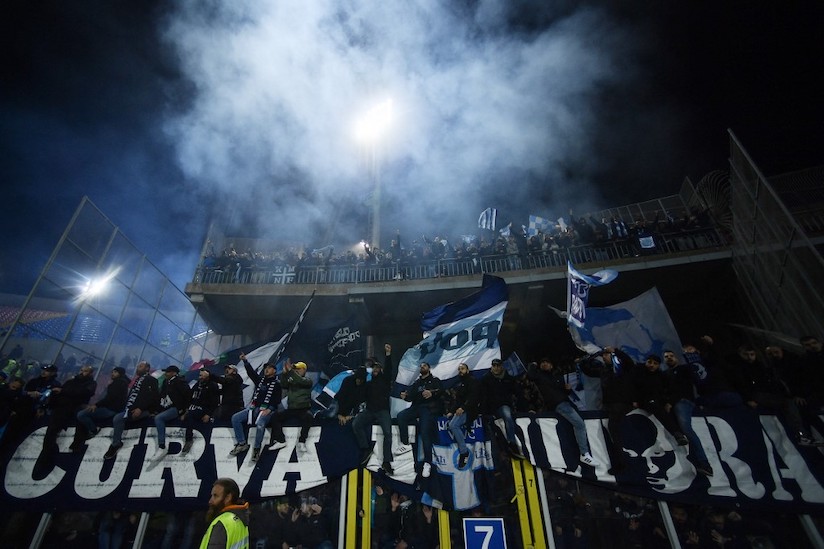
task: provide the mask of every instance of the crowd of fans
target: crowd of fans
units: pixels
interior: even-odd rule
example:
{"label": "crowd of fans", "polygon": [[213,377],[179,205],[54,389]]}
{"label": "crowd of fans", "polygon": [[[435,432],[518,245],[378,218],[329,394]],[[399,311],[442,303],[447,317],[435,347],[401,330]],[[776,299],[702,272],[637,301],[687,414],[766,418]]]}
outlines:
{"label": "crowd of fans", "polygon": [[[610,472],[619,478],[627,463],[622,440],[626,413],[639,408],[656,417],[679,445],[688,445],[689,457],[699,475],[713,476],[712,468],[690,423],[695,409],[748,408],[773,412],[786,424],[788,433],[801,446],[824,445],[812,435],[808,425],[824,410],[824,349],[819,338],[807,335],[798,340],[803,352],[798,354],[772,344],[760,351],[745,343],[726,355],[714,339],[703,335],[677,352],[670,350],[637,364],[619,348],[607,347],[594,354],[553,362],[547,357],[529,365],[525,372],[508,373],[497,359],[479,380],[463,364],[458,367],[456,379],[448,385],[432,375],[428,364],[422,362],[419,377],[401,396],[412,405],[396,419],[401,427],[415,423],[425,446],[431,446],[437,418],[445,415],[456,442],[478,417],[503,419],[504,431],[494,428],[503,448],[516,458],[524,458],[513,420],[519,413],[552,412],[572,424],[584,466],[599,466],[590,452],[586,432],[565,374],[572,371],[600,381],[599,405],[608,418]],[[234,456],[251,450],[246,438],[248,409],[258,418],[253,461],[260,455],[266,426],[272,429],[268,449],[283,443],[283,421],[296,421],[302,426],[302,442],[313,419],[309,412],[309,383],[303,363],[291,364],[278,376],[274,364],[264,365],[263,373],[248,378],[257,387],[250,403],[244,403],[236,365],[227,364],[222,377],[201,369],[197,381],[186,383],[177,365],[166,366],[160,380],[151,375],[149,363],[139,362],[131,380],[125,368],[115,367],[102,394],[93,402],[97,384],[91,364],[81,360],[61,383],[55,364],[43,364],[37,375],[26,380],[8,370],[18,364],[9,354],[0,360],[0,453],[12,448],[27,434],[36,418],[45,418],[47,427],[41,457],[49,458],[57,452],[56,437],[73,422],[77,425],[72,451],[85,452],[85,441],[97,434],[101,426],[113,422],[112,445],[104,458],[113,458],[121,444],[119,437],[128,424],[147,419],[157,428],[159,450],[165,451],[165,425],[171,421],[186,427],[186,443],[194,431],[216,419],[232,420],[237,442]],[[389,400],[385,380],[393,378],[391,348],[387,343],[383,360],[370,359],[363,368],[377,374],[368,379],[358,369],[336,396],[335,418],[343,425],[357,425],[359,414],[382,411]],[[306,543],[313,547],[333,547],[333,529],[328,500],[317,498],[298,503],[292,498],[269,504],[281,519],[284,535],[301,539],[316,536]],[[386,543],[396,543],[405,536],[414,538],[424,547],[436,532],[432,510],[382,486],[375,507],[386,509]],[[710,547],[713,539],[735,539],[736,515],[708,513],[700,520],[704,526],[684,527],[685,544]],[[658,534],[642,520],[630,517],[627,536],[639,537],[638,548],[655,546]],[[568,545],[577,543],[575,521],[561,514],[556,525]],[[392,459],[406,451],[410,440],[400,440],[401,447],[381,449],[384,472],[392,475]],[[416,465],[420,483],[432,473],[431,450]],[[99,523],[103,532],[115,518],[127,529],[126,514]],[[364,462],[379,449],[362,446]],[[289,409],[277,411],[282,395],[288,396]],[[467,466],[466,450],[462,448],[458,468]],[[365,428],[370,429],[376,415],[370,415]],[[255,373],[244,359],[244,368]]]}
{"label": "crowd of fans", "polygon": [[[307,250],[291,246],[276,250],[239,250],[231,245],[219,252],[209,245],[202,264],[202,275],[212,272],[227,272],[233,275],[226,281],[247,282],[251,279],[243,273],[265,272],[280,269],[353,267],[358,266],[401,267],[447,260],[477,260],[487,257],[501,257],[524,258],[530,255],[551,254],[583,246],[595,247],[612,243],[622,243],[635,255],[654,253],[664,235],[672,239],[674,249],[689,249],[703,246],[689,237],[690,233],[713,226],[708,211],[695,208],[678,218],[667,212],[657,212],[650,222],[639,216],[632,224],[615,217],[597,219],[591,215],[576,217],[570,212],[569,221],[530,231],[525,227],[513,228],[511,224],[501,231],[482,230],[475,234],[467,235],[422,236],[409,242],[398,231],[388,247],[377,248],[364,241],[358,253],[351,248],[338,253],[331,244],[320,249]],[[512,269],[520,268],[520,263],[513,262]]]}

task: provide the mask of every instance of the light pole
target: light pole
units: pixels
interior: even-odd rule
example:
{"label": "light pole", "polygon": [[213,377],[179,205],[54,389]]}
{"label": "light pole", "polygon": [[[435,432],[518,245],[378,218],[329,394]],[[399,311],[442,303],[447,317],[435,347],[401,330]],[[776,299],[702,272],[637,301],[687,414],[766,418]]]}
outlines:
{"label": "light pole", "polygon": [[365,147],[368,168],[374,184],[374,191],[372,207],[371,245],[374,250],[380,247],[380,222],[381,188],[380,166],[378,150],[381,138],[384,137],[392,119],[392,99],[386,99],[369,110],[356,122],[355,133],[356,140]]}

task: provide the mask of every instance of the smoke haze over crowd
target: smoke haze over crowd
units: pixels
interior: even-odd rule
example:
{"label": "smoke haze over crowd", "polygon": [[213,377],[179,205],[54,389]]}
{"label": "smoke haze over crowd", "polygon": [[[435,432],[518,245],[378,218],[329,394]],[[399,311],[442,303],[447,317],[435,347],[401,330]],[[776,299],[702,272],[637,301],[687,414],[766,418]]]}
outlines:
{"label": "smoke haze over crowd", "polygon": [[[0,93],[4,112],[0,156],[7,238],[0,250],[0,291],[26,292],[83,195],[87,195],[180,287],[191,277],[210,220],[218,219],[238,232],[314,247],[358,241],[368,236],[368,205],[376,178],[381,180],[383,244],[397,227],[405,238],[476,233],[478,213],[489,205],[499,209],[499,221],[524,224],[529,214],[556,217],[675,193],[685,175],[696,181],[710,170],[726,168],[727,128],[732,128],[768,174],[820,163],[821,106],[806,93],[820,96],[822,6],[811,2],[794,8],[652,7],[645,3],[503,1],[387,2],[261,2],[33,3],[14,0],[5,5],[2,27],[13,54],[4,62],[9,80]],[[373,147],[354,138],[355,121],[371,107],[390,97],[394,114],[384,138]]]}

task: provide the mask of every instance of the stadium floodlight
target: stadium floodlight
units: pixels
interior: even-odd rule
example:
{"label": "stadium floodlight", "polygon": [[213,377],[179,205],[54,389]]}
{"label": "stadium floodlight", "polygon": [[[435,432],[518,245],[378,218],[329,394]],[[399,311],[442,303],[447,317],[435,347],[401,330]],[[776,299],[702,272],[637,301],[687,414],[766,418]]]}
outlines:
{"label": "stadium floodlight", "polygon": [[370,109],[360,118],[355,122],[355,137],[358,142],[369,145],[374,145],[385,133],[391,124],[393,112],[391,99],[386,99]]}
{"label": "stadium floodlight", "polygon": [[385,99],[367,111],[355,124],[355,137],[358,142],[367,149],[370,167],[370,173],[375,190],[372,201],[371,238],[371,246],[376,249],[380,247],[380,223],[381,189],[380,170],[378,148],[381,140],[385,135],[393,119],[393,104],[391,99]]}
{"label": "stadium floodlight", "polygon": [[109,283],[117,274],[118,270],[115,270],[100,277],[87,279],[78,298],[79,300],[83,300],[99,296],[105,292],[109,285]]}

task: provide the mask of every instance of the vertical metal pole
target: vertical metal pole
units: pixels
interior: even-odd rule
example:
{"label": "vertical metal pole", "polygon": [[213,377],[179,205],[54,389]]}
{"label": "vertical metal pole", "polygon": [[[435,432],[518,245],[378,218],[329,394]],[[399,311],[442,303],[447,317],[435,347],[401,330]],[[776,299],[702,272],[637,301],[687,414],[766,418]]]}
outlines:
{"label": "vertical metal pole", "polygon": [[340,514],[339,515],[338,540],[337,547],[344,547],[346,532],[346,515],[348,486],[349,474],[341,476],[341,483],[339,503]]}
{"label": "vertical metal pole", "polygon": [[134,549],[141,549],[145,536],[150,516],[148,512],[142,512],[141,515],[134,541],[132,547]]}
{"label": "vertical metal pole", "polygon": [[803,514],[798,516],[804,530],[813,547],[816,549],[824,549],[824,540],[809,514]]}
{"label": "vertical metal pole", "polygon": [[549,506],[545,483],[543,472],[541,468],[536,468],[538,487],[544,527],[546,535],[547,547],[550,549],[554,549],[556,548],[554,540],[554,531],[549,510]]}
{"label": "vertical metal pole", "polygon": [[40,521],[28,549],[39,549],[45,537],[53,518],[50,513],[43,513]]}
{"label": "vertical metal pole", "polygon": [[674,526],[668,505],[664,500],[658,500],[657,503],[670,544],[673,549],[681,549],[681,544]]}

